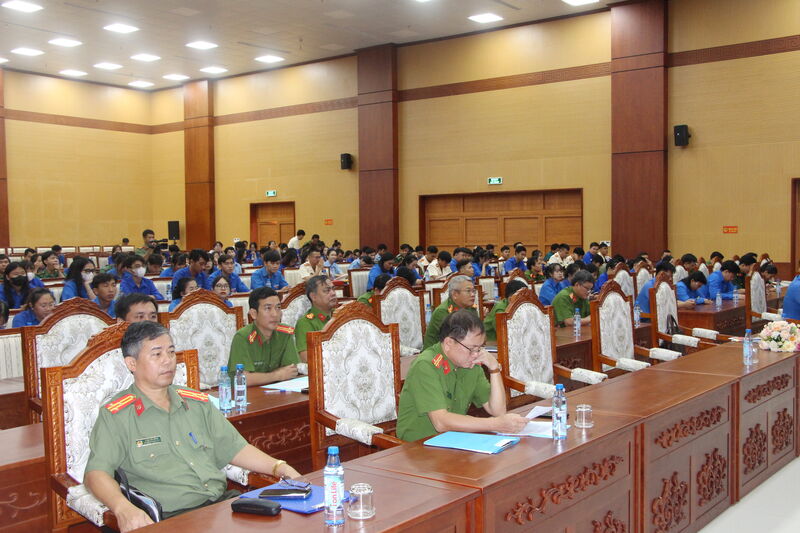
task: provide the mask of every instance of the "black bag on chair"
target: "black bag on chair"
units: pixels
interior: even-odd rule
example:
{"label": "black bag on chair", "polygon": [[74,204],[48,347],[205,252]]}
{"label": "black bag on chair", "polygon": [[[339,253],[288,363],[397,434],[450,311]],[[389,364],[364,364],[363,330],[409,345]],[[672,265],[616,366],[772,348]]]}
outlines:
{"label": "black bag on chair", "polygon": [[115,471],[114,479],[120,484],[121,492],[133,505],[142,510],[155,522],[160,522],[163,518],[162,506],[153,498],[133,487],[129,485],[125,471],[118,467]]}
{"label": "black bag on chair", "polygon": [[[674,316],[670,315],[667,316],[667,321],[666,334],[671,336],[679,333],[680,329]],[[679,352],[683,354],[684,353],[684,347],[671,342],[662,340],[660,347],[666,349]]]}

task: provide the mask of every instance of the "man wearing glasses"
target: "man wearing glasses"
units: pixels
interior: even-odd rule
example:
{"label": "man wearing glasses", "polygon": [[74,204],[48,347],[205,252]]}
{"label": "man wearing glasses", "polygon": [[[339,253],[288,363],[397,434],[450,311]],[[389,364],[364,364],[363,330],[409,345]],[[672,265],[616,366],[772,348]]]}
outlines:
{"label": "man wearing glasses", "polygon": [[423,345],[423,349],[427,349],[439,341],[439,331],[443,323],[447,316],[459,310],[465,309],[474,313],[478,316],[477,311],[474,307],[475,301],[475,289],[472,282],[468,276],[460,275],[452,278],[449,283],[449,293],[448,298],[439,305],[433,312],[425,334]]}
{"label": "man wearing glasses", "polygon": [[[477,314],[468,310],[458,310],[447,316],[441,325],[438,342],[422,352],[411,365],[401,393],[397,427],[397,438],[410,441],[426,438],[440,432],[451,431],[479,432],[483,431],[518,432],[525,427],[528,420],[518,414],[506,412],[506,394],[503,384],[500,366],[495,358],[484,349],[485,337],[484,327]],[[470,404],[484,408],[490,418],[480,418],[467,415]],[[490,376],[487,381],[482,365],[486,367]]]}

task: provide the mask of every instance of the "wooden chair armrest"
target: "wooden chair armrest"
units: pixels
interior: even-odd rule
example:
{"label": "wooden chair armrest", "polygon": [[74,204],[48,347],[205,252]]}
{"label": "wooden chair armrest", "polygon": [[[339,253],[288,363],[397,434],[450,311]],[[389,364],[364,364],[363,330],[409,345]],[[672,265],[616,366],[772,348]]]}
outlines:
{"label": "wooden chair armrest", "polygon": [[67,492],[70,487],[79,485],[79,483],[67,473],[63,473],[59,474],[53,474],[51,477],[51,488],[60,496],[66,500]]}
{"label": "wooden chair armrest", "polygon": [[556,362],[553,366],[554,374],[558,376],[566,379],[570,379],[571,377],[572,370]]}
{"label": "wooden chair armrest", "polygon": [[336,417],[325,411],[318,411],[315,413],[316,421],[320,423],[324,426],[330,429],[335,431],[336,427],[337,417]]}
{"label": "wooden chair armrest", "polygon": [[603,364],[611,366],[616,367],[616,360],[602,354],[598,354],[598,359],[601,364]]}
{"label": "wooden chair armrest", "polygon": [[649,349],[636,345],[634,345],[634,353],[635,357],[637,355],[645,358],[649,358]]}
{"label": "wooden chair armrest", "polygon": [[640,312],[640,318],[646,318],[651,320],[655,317],[654,316],[652,313]]}
{"label": "wooden chair armrest", "polygon": [[379,433],[372,436],[372,444],[376,446],[381,449],[386,449],[390,448],[404,444],[404,442],[396,437],[391,435]]}
{"label": "wooden chair armrest", "polygon": [[42,415],[42,402],[40,398],[29,398],[28,401],[29,408],[38,414]]}
{"label": "wooden chair armrest", "polygon": [[524,383],[509,376],[503,375],[504,387],[512,389],[524,393],[525,391],[525,383]]}

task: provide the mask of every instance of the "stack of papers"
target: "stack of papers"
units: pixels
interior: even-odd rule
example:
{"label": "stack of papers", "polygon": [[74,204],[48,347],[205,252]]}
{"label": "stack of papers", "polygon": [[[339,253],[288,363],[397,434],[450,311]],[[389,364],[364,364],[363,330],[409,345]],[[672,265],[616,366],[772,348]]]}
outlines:
{"label": "stack of papers", "polygon": [[281,390],[291,392],[301,392],[309,387],[309,380],[308,376],[302,376],[300,377],[285,381],[262,386],[262,388],[268,389]]}
{"label": "stack of papers", "polygon": [[552,439],[552,420],[541,421],[532,419],[544,416],[551,416],[552,407],[546,406],[536,406],[525,416],[530,420],[521,432],[515,433],[498,433],[499,435],[521,437],[535,437]]}

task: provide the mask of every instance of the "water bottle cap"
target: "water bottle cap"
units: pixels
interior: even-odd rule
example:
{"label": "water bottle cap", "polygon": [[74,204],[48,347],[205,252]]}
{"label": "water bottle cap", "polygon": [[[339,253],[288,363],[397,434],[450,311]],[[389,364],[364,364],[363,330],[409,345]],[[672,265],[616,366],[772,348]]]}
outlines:
{"label": "water bottle cap", "polygon": [[339,454],[339,450],[338,446],[329,446],[328,449],[328,455],[337,455]]}
{"label": "water bottle cap", "polygon": [[564,389],[564,385],[560,383],[558,384],[556,384],[556,390],[562,390]]}
{"label": "water bottle cap", "polygon": [[238,370],[242,370],[244,369],[244,365],[242,364],[236,364],[236,369]]}
{"label": "water bottle cap", "polygon": [[751,329],[746,329],[746,330],[745,334],[747,335],[751,334]]}
{"label": "water bottle cap", "polygon": [[226,365],[222,365],[221,367],[221,371],[223,372],[227,372],[228,370],[228,366]]}
{"label": "water bottle cap", "polygon": [[580,309],[579,308],[575,308],[575,312],[578,313],[580,313]]}

